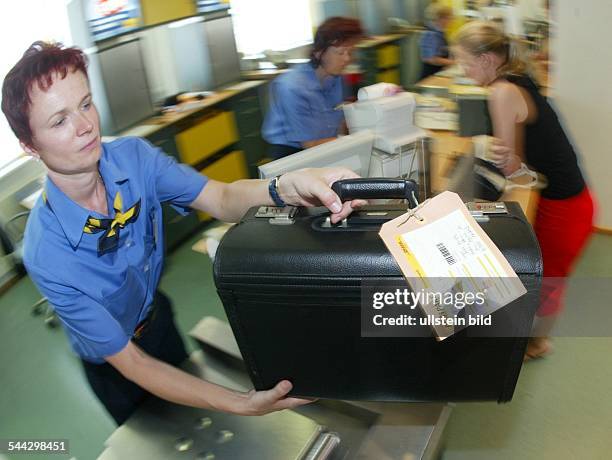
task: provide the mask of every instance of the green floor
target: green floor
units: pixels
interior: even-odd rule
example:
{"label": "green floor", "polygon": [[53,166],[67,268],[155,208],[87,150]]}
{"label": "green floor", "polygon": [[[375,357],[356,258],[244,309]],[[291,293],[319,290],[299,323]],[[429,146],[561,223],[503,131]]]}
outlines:
{"label": "green floor", "polygon": [[[454,409],[448,428],[444,460],[473,459],[612,459],[612,337],[602,338],[559,338],[555,340],[555,353],[548,358],[524,366],[512,403],[504,405],[485,403],[458,404]],[[29,280],[25,278],[0,298],[0,389],[0,438],[69,438],[71,457],[52,456],[58,458],[94,459],[103,449],[103,443],[115,428],[114,424],[91,394],[82,374],[78,360],[71,353],[62,331],[47,328],[40,317],[31,316],[29,308],[39,297]],[[225,316],[212,287],[211,267],[208,257],[190,250],[195,239],[186,243],[170,256],[161,286],[174,301],[180,329],[185,333],[204,315]],[[577,276],[600,276],[612,279],[612,237],[595,235],[576,271]],[[568,293],[572,304],[580,296],[576,293]],[[612,310],[608,317],[601,319],[612,326]],[[30,455],[7,458],[47,458]],[[584,292],[579,295],[588,296],[595,293]]]}

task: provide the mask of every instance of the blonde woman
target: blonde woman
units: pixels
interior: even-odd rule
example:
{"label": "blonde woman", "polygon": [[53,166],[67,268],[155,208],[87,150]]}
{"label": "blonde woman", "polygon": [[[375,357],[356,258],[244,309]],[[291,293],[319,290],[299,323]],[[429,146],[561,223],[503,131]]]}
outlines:
{"label": "blonde woman", "polygon": [[495,24],[477,21],[467,24],[458,31],[454,50],[455,56],[467,75],[479,84],[490,88],[489,106],[494,136],[502,141],[503,146],[496,148],[496,164],[506,176],[519,170],[523,162],[547,177],[548,185],[542,192],[538,206],[535,229],[542,250],[545,281],[533,338],[529,342],[526,353],[526,358],[540,357],[552,351],[548,335],[555,318],[561,310],[564,285],[563,279],[568,276],[574,263],[582,251],[592,231],[594,208],[593,201],[580,169],[575,151],[564,131],[555,112],[527,72],[527,66],[521,59],[514,43]]}

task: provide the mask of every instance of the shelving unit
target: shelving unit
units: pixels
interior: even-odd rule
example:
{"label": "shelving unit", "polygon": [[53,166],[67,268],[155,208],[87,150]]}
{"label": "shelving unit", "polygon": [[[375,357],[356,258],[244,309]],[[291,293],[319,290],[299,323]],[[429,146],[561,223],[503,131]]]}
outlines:
{"label": "shelving unit", "polygon": [[[178,112],[151,119],[120,134],[123,135],[137,135],[145,138],[179,161],[190,165],[211,179],[226,182],[257,176],[257,166],[264,158],[266,145],[260,135],[263,118],[260,100],[260,92],[268,82],[262,81],[244,82],[226,87],[203,101],[198,107],[182,112]],[[164,219],[166,247],[172,249],[198,229],[203,221],[209,220],[210,216],[203,213],[192,213],[186,216],[181,215],[168,205],[164,205]]]}

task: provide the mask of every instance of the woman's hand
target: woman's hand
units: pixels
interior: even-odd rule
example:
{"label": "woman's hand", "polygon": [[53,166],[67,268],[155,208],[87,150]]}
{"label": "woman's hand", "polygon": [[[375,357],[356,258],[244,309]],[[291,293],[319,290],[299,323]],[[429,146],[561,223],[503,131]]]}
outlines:
{"label": "woman's hand", "polygon": [[331,185],[338,180],[344,179],[359,178],[357,174],[345,168],[311,168],[290,172],[282,175],[279,180],[278,193],[285,203],[297,206],[318,206],[322,205],[328,208],[332,213],[331,219],[334,224],[345,218],[357,207],[367,203],[363,200],[355,200],[342,203],[336,193],[331,189]]}
{"label": "woman's hand", "polygon": [[510,175],[521,167],[521,160],[510,147],[506,146],[499,138],[492,138],[489,146],[489,150],[486,156],[486,160],[491,162],[497,166],[501,170],[506,171],[506,176]]}

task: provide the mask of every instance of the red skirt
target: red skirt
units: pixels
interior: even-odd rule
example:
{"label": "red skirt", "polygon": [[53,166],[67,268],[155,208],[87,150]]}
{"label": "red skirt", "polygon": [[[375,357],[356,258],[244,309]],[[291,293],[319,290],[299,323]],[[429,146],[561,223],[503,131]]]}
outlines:
{"label": "red skirt", "polygon": [[538,316],[545,316],[559,313],[563,306],[563,298],[566,285],[566,278],[571,272],[575,262],[580,255],[593,231],[593,221],[595,209],[595,204],[589,191],[586,186],[578,195],[565,199],[557,200],[540,198],[534,228],[542,251],[544,280],[542,288],[541,304],[537,312]]}

